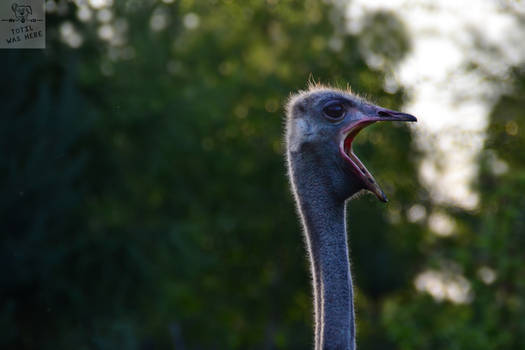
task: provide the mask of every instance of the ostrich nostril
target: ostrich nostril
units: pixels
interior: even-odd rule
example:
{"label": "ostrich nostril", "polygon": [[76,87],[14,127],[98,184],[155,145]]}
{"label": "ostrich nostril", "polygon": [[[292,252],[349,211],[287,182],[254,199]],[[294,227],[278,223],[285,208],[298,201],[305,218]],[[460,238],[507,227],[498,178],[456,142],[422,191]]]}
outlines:
{"label": "ostrich nostril", "polygon": [[389,113],[384,111],[379,111],[378,114],[379,116],[384,117],[390,117],[393,115]]}

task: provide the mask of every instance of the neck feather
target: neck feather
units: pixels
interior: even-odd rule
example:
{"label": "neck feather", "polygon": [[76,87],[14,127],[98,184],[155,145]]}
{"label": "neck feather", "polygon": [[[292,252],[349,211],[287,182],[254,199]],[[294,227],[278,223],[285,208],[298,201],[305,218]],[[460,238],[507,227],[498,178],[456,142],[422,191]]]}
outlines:
{"label": "neck feather", "polygon": [[290,161],[290,168],[292,184],[304,228],[311,265],[314,289],[315,329],[315,350],[333,349],[350,350],[355,349],[355,328],[352,283],[349,263],[345,214],[345,202],[333,195],[329,185],[322,177],[294,176],[294,173],[303,175],[308,174],[301,171],[301,166]]}

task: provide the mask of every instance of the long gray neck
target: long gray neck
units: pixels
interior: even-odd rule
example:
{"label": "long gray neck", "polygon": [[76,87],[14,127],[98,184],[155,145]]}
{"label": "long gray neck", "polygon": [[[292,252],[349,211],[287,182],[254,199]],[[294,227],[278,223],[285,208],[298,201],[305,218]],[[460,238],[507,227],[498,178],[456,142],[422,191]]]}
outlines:
{"label": "long gray neck", "polygon": [[310,257],[314,288],[315,324],[315,350],[335,349],[342,350],[355,350],[355,328],[352,283],[349,263],[345,214],[345,202],[335,196],[331,190],[329,181],[321,176],[312,176],[312,170],[318,167],[306,166],[301,166],[301,161],[296,162],[290,154],[290,172],[292,183],[306,236],[307,246]]}

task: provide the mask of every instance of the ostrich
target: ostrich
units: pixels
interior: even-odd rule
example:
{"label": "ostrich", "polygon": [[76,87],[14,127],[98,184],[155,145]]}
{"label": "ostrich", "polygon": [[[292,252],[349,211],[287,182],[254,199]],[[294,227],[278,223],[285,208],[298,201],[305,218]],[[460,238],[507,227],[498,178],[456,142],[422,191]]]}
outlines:
{"label": "ostrich", "polygon": [[418,121],[414,116],[386,109],[372,104],[347,91],[320,86],[310,86],[308,90],[291,96],[286,109],[286,133],[287,161],[291,185],[304,231],[310,261],[313,284],[313,296],[315,324],[315,350],[333,349],[346,350],[355,350],[355,325],[352,282],[350,270],[347,242],[345,211],[346,200],[362,190],[371,191],[380,201],[387,202],[386,196],[371,174],[353,152],[352,141],[361,129],[377,121]]}

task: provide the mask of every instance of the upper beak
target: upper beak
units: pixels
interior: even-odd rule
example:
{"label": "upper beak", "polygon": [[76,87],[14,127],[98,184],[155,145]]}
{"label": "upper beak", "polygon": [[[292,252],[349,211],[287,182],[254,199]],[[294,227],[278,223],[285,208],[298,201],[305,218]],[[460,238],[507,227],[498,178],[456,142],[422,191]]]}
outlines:
{"label": "upper beak", "polygon": [[372,115],[367,115],[366,119],[376,121],[400,121],[417,122],[417,118],[414,116],[409,114],[391,110],[377,107],[376,106],[375,111]]}

